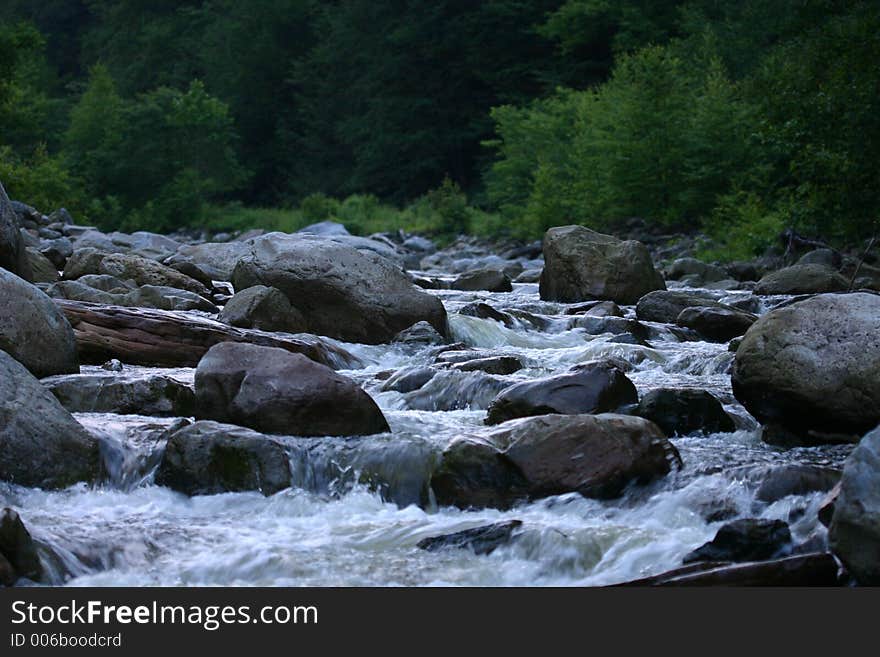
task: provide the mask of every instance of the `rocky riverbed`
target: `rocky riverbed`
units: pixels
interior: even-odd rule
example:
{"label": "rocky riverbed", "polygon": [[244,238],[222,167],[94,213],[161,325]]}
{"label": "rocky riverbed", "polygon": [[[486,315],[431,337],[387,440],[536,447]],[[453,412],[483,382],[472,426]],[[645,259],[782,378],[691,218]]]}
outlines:
{"label": "rocky riverbed", "polygon": [[253,234],[222,241],[142,234],[104,234],[18,204],[4,203],[0,298],[0,505],[0,574],[3,582],[85,585],[428,585],[815,584],[876,583],[878,555],[878,432],[859,440],[880,422],[880,278],[872,267],[816,251],[789,268],[758,262],[722,267],[575,227],[552,228],[541,245],[488,245],[466,237],[441,250],[422,236],[353,237],[337,224],[321,224],[300,235]]}

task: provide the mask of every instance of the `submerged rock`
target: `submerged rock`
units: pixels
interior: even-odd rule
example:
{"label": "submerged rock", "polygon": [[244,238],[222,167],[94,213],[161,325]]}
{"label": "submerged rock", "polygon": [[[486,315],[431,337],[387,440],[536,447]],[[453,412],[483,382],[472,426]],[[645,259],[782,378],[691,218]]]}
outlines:
{"label": "submerged rock", "polygon": [[64,373],[77,373],[79,369],[75,338],[71,325],[49,297],[36,287],[4,269],[0,270],[0,347],[38,377]]}
{"label": "submerged rock", "polygon": [[423,539],[416,546],[427,551],[435,551],[443,549],[467,549],[478,555],[487,555],[510,542],[514,531],[522,526],[522,521],[514,520],[505,522],[496,523],[449,534]]}
{"label": "submerged rock", "polygon": [[678,435],[687,435],[697,432],[713,433],[734,431],[736,427],[732,419],[724,410],[719,400],[707,391],[695,389],[662,388],[649,391],[642,397],[634,414],[654,422],[669,436]]}
{"label": "submerged rock", "polygon": [[540,281],[540,295],[542,299],[569,303],[594,299],[609,300],[622,304],[633,304],[650,291],[666,289],[661,273],[655,269],[649,252],[642,243],[635,241],[623,241],[611,236],[598,233],[581,226],[564,226],[549,229],[544,236],[543,249],[545,264]]}
{"label": "submerged rock", "polygon": [[90,412],[163,416],[188,416],[193,413],[195,400],[193,390],[188,386],[166,375],[158,374],[144,374],[135,372],[127,374],[112,373],[106,374],[85,374],[50,377],[41,381],[55,396],[67,410],[73,413],[86,413]]}
{"label": "submerged rock", "polygon": [[832,519],[829,531],[829,540],[833,551],[841,560],[860,585],[880,586],[880,427],[866,435],[846,460],[840,484],[840,493],[834,502]]}
{"label": "submerged rock", "polygon": [[267,495],[271,495],[290,486],[291,476],[289,458],[282,444],[265,435],[244,428],[203,421],[185,427],[174,432],[169,436],[163,457],[155,476],[156,483],[190,495],[202,495],[255,490]]}
{"label": "submerged rock", "polygon": [[548,414],[581,414],[613,411],[624,405],[637,403],[638,397],[635,387],[622,371],[606,361],[583,365],[574,373],[523,382],[503,390],[490,405],[486,424],[496,424],[515,418]]}
{"label": "submerged rock", "polygon": [[733,393],[750,413],[764,424],[778,424],[795,433],[814,431],[829,433],[862,433],[880,424],[880,306],[880,296],[865,293],[820,295],[769,312],[756,322],[746,334],[736,352],[732,375]]}
{"label": "submerged rock", "polygon": [[62,488],[80,481],[93,482],[98,476],[100,464],[97,442],[61,405],[55,397],[20,364],[4,352],[0,350],[0,480],[24,486],[51,488]]}
{"label": "submerged rock", "polygon": [[389,431],[388,424],[375,402],[352,380],[301,355],[274,348],[232,343],[223,343],[213,346],[199,363],[195,375],[197,417],[242,425],[269,433],[308,436],[334,436],[367,435]]}

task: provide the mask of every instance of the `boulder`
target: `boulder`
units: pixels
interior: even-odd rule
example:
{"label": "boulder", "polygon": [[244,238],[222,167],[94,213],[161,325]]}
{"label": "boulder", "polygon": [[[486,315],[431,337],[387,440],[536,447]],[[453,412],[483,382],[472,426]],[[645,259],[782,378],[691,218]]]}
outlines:
{"label": "boulder", "polygon": [[742,562],[763,560],[781,556],[791,545],[792,537],[788,525],[780,520],[748,519],[739,519],[722,526],[712,540],[685,556],[683,560],[684,564],[700,561]]}
{"label": "boulder", "polygon": [[218,317],[219,321],[229,325],[244,328],[253,328],[273,332],[301,333],[306,331],[307,322],[300,311],[293,306],[285,295],[278,289],[258,285],[238,292],[228,301]]}
{"label": "boulder", "polygon": [[50,488],[62,488],[80,481],[93,482],[98,476],[100,465],[98,443],[61,405],[55,397],[20,364],[4,352],[0,351],[0,480],[24,486]]}
{"label": "boulder", "polygon": [[449,534],[431,537],[422,540],[417,544],[418,548],[429,551],[437,551],[443,549],[466,549],[477,555],[489,555],[498,548],[510,543],[513,536],[513,532],[522,526],[522,521],[516,520],[511,520],[465,530]]}
{"label": "boulder", "polygon": [[310,332],[352,342],[376,344],[390,341],[401,331],[420,321],[428,321],[442,336],[447,334],[446,313],[441,300],[416,287],[402,270],[391,261],[372,252],[359,250],[349,245],[308,235],[292,236],[272,234],[254,241],[249,255],[239,261],[233,274],[234,288],[241,290],[260,284],[278,288],[305,316]]}
{"label": "boulder", "polygon": [[301,228],[296,232],[324,236],[348,236],[350,233],[343,224],[331,221],[323,221]]}
{"label": "boulder", "polygon": [[796,264],[801,265],[819,265],[836,270],[840,268],[842,264],[842,257],[840,253],[828,248],[820,248],[809,252],[799,258]]}
{"label": "boulder", "polygon": [[880,426],[863,437],[860,443],[847,458],[840,483],[840,491],[834,503],[832,519],[829,531],[829,539],[832,550],[840,559],[859,584],[867,586],[880,586]]}
{"label": "boulder", "polygon": [[510,279],[503,271],[495,269],[481,269],[466,272],[460,275],[450,283],[450,288],[454,290],[467,291],[512,292],[512,284]]}
{"label": "boulder", "polygon": [[206,318],[166,311],[95,305],[72,301],[56,300],[57,304],[73,327],[79,354],[84,363],[101,364],[114,358],[126,363],[162,367],[195,367],[203,355],[214,345],[224,342],[246,343],[280,348],[305,355],[312,360],[335,368],[350,367],[360,363],[356,357],[340,347],[312,336],[301,335],[296,337],[273,335],[260,331],[235,328]]}
{"label": "boulder", "polygon": [[85,413],[89,412],[159,416],[191,416],[194,408],[194,393],[190,387],[166,375],[138,373],[96,373],[54,376],[42,380],[43,385],[48,388],[68,411],[75,413]]}
{"label": "boulder", "polygon": [[174,288],[188,291],[209,298],[209,292],[203,284],[172,268],[150,259],[134,255],[113,253],[100,255],[100,252],[88,253],[88,257],[80,259],[79,252],[75,252],[65,269],[64,274],[65,279],[77,278],[85,274],[101,274],[110,275],[125,280],[131,280],[139,286],[150,285]]}
{"label": "boulder", "polygon": [[402,393],[408,393],[419,389],[431,380],[437,372],[435,369],[428,367],[419,367],[415,368],[407,368],[399,371],[390,377],[382,386],[382,392],[394,391]]}
{"label": "boulder", "polygon": [[1,181],[0,183],[0,267],[28,281],[32,280],[32,273],[29,260],[25,250],[26,246],[23,242],[16,213],[11,204]]}
{"label": "boulder", "polygon": [[674,323],[683,310],[693,307],[706,307],[723,308],[728,307],[715,301],[712,297],[702,294],[690,292],[658,290],[650,293],[639,299],[636,308],[636,315],[639,320],[667,323]]}
{"label": "boulder", "polygon": [[594,299],[609,300],[622,304],[633,304],[650,291],[666,289],[662,275],[655,269],[648,249],[638,241],[623,241],[611,236],[598,233],[581,226],[564,226],[549,229],[544,236],[543,249],[545,266],[541,276],[539,290],[542,299],[570,303]]}
{"label": "boulder", "polygon": [[437,345],[444,344],[446,340],[432,325],[425,321],[420,321],[410,327],[399,333],[394,337],[393,342],[411,345]]}
{"label": "boulder", "polygon": [[790,495],[805,495],[810,493],[830,491],[840,481],[841,473],[840,469],[806,464],[788,464],[772,468],[765,474],[756,492],[755,496],[758,501],[769,503],[774,502]]}
{"label": "boulder", "polygon": [[503,375],[513,374],[523,368],[522,362],[517,358],[513,356],[495,356],[470,360],[455,364],[451,367],[456,370],[465,372],[476,371],[481,371],[488,374]]}
{"label": "boulder", "polygon": [[758,319],[756,315],[733,308],[705,307],[691,307],[683,310],[676,319],[676,323],[680,326],[694,330],[707,340],[714,342],[726,342],[736,337],[744,335],[754,322]]}
{"label": "boulder", "polygon": [[179,268],[184,271],[186,267],[195,267],[204,272],[213,280],[220,281],[231,281],[233,271],[239,260],[250,253],[250,240],[223,243],[211,242],[195,245],[182,245],[175,254],[165,259],[164,264],[173,268]]}
{"label": "boulder", "polygon": [[719,400],[707,391],[695,389],[662,388],[649,391],[641,399],[634,413],[655,423],[669,436],[678,435],[687,435],[697,432],[713,433],[734,431],[736,427],[732,419],[724,410]]}
{"label": "boulder", "polygon": [[750,413],[764,424],[779,424],[794,432],[863,433],[880,423],[880,306],[880,296],[866,293],[819,295],[772,311],[764,315],[749,329],[736,352],[732,374],[733,393]]}
{"label": "boulder", "polygon": [[667,277],[671,280],[676,280],[692,287],[699,287],[708,283],[715,283],[730,279],[728,272],[723,268],[716,265],[709,264],[694,258],[686,257],[674,260],[669,267]]}
{"label": "boulder", "polygon": [[675,449],[655,424],[641,418],[611,414],[593,415],[550,415],[513,421],[505,424],[492,434],[492,440],[498,445],[507,445],[503,456],[524,475],[531,498],[577,491],[587,497],[609,498],[618,496],[628,484],[635,482],[644,483],[669,472],[672,460],[678,458]]}
{"label": "boulder", "polygon": [[306,436],[346,436],[382,433],[390,430],[384,416],[370,396],[353,381],[301,355],[274,348],[232,343],[223,343],[213,346],[198,364],[195,376],[197,417],[236,424],[269,433]]}
{"label": "boulder", "polygon": [[0,348],[25,366],[37,377],[63,373],[77,373],[79,369],[74,333],[69,323],[47,295],[34,286],[8,271],[0,269]]}
{"label": "boulder", "polygon": [[764,295],[791,295],[821,293],[843,292],[848,290],[851,282],[834,269],[823,265],[811,264],[797,264],[768,274],[760,279],[754,289],[755,294]]}
{"label": "boulder", "polygon": [[430,487],[439,505],[463,508],[495,508],[504,509],[528,499],[528,485],[522,473],[502,453],[498,447],[484,440],[463,438],[456,440],[444,450],[430,478]]}
{"label": "boulder", "polygon": [[258,491],[267,496],[290,487],[291,477],[289,457],[283,445],[270,437],[244,428],[203,421],[189,425],[174,432],[169,436],[162,459],[155,475],[155,483],[189,495],[207,495],[227,492]]}
{"label": "boulder", "polygon": [[25,249],[31,272],[31,282],[36,283],[53,283],[59,280],[60,276],[58,271],[54,264],[40,252],[37,248],[31,247]]}
{"label": "boulder", "polygon": [[584,365],[577,372],[522,382],[503,390],[489,406],[486,424],[497,424],[516,418],[549,414],[583,414],[613,411],[624,405],[637,403],[638,397],[635,387],[622,371],[610,363],[598,362]]}
{"label": "boulder", "polygon": [[42,241],[39,248],[41,253],[55,266],[56,270],[63,270],[69,257],[73,254],[73,245],[69,238],[65,237],[61,237],[56,239]]}
{"label": "boulder", "polygon": [[0,565],[0,585],[12,586],[19,578],[26,578],[35,581],[39,581],[43,574],[43,568],[38,554],[36,545],[17,512],[7,507],[0,510],[0,562],[5,561],[9,566],[9,572],[5,577]]}

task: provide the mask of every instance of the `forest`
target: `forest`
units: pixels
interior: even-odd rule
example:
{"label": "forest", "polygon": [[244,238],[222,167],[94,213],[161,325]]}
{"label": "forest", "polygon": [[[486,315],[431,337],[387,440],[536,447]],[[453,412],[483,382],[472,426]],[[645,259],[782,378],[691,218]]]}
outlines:
{"label": "forest", "polygon": [[720,260],[758,256],[786,230],[843,247],[857,245],[876,234],[880,201],[880,3],[856,0],[467,0],[6,0],[0,7],[0,176],[11,196],[47,212],[64,205],[79,222],[110,230],[241,230],[252,227],[291,230],[322,219],[336,218],[357,234],[402,228],[439,237],[461,233],[537,240],[551,225],[579,224],[610,232],[638,217],[650,231],[704,234],[704,253]]}

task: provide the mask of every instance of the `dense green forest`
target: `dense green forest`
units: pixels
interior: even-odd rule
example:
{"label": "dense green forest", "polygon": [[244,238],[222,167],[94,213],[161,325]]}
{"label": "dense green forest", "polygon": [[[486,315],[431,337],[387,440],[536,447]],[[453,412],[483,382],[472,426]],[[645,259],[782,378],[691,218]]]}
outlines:
{"label": "dense green forest", "polygon": [[785,229],[850,245],[876,232],[880,193],[880,4],[874,0],[430,0],[6,0],[0,7],[0,176],[12,196],[46,210],[65,205],[80,220],[108,229],[245,228],[252,226],[290,229],[332,216],[359,232],[400,227],[440,234],[462,231],[533,239],[549,226],[575,222],[611,231],[634,216],[660,231],[704,231],[719,257],[745,257],[759,253]]}

